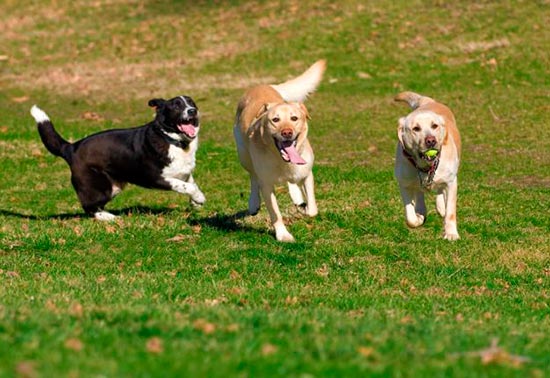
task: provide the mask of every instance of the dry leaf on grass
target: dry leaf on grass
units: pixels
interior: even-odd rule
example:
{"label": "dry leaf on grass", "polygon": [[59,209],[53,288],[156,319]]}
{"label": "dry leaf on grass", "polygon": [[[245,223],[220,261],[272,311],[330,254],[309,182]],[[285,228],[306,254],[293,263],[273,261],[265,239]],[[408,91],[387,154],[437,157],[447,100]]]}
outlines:
{"label": "dry leaf on grass", "polygon": [[104,119],[102,116],[97,113],[91,111],[87,111],[83,113],[82,112],[81,118],[85,119],[86,120],[103,121]]}
{"label": "dry leaf on grass", "polygon": [[316,274],[321,277],[328,277],[329,273],[329,269],[327,265],[326,264],[322,264],[322,266],[316,270]]}
{"label": "dry leaf on grass", "polygon": [[288,305],[293,305],[298,303],[298,298],[295,296],[287,296],[285,299],[285,304]]}
{"label": "dry leaf on grass", "polygon": [[357,72],[357,77],[361,79],[369,79],[373,77],[368,73],[364,72]]}
{"label": "dry leaf on grass", "polygon": [[277,352],[278,348],[274,345],[269,343],[266,343],[262,345],[261,352],[263,356],[268,356],[273,354]]}
{"label": "dry leaf on grass", "polygon": [[216,326],[212,323],[211,323],[206,320],[201,318],[202,319],[198,319],[193,322],[193,327],[197,330],[201,331],[205,334],[211,334],[215,332],[216,328]]}
{"label": "dry leaf on grass", "polygon": [[357,349],[358,353],[364,357],[366,357],[368,358],[373,356],[375,351],[374,349],[375,348],[362,346]]}
{"label": "dry leaf on grass", "polygon": [[159,354],[163,352],[164,348],[163,347],[163,340],[158,337],[152,337],[147,340],[146,344],[146,348],[147,352],[155,354]]}
{"label": "dry leaf on grass", "polygon": [[96,283],[100,284],[106,281],[106,277],[104,276],[100,276],[96,279]]}
{"label": "dry leaf on grass", "polygon": [[75,351],[81,351],[83,349],[84,345],[79,339],[75,338],[70,338],[66,340],[64,344],[65,348],[68,349]]}
{"label": "dry leaf on grass", "polygon": [[231,333],[235,333],[235,332],[239,331],[240,328],[238,324],[234,323],[232,323],[226,327],[226,331]]}
{"label": "dry leaf on grass", "polygon": [[19,97],[13,97],[10,99],[14,102],[19,103],[23,103],[29,100],[29,96],[23,96]]}
{"label": "dry leaf on grass", "polygon": [[71,315],[75,317],[80,318],[83,316],[84,312],[82,304],[78,303],[79,302],[76,302],[72,303],[69,309],[70,316]]}
{"label": "dry leaf on grass", "polygon": [[18,363],[17,362],[16,369],[17,377],[20,378],[33,378],[38,376],[35,365],[35,362],[31,361],[22,361]]}
{"label": "dry leaf on grass", "polygon": [[189,237],[190,236],[186,235],[179,234],[171,238],[165,240],[168,242],[181,242],[187,240],[185,239],[189,239]]}
{"label": "dry leaf on grass", "polygon": [[477,351],[454,354],[455,355],[463,355],[468,356],[479,357],[482,364],[487,365],[492,364],[507,365],[515,367],[519,367],[525,363],[529,362],[531,360],[529,357],[511,354],[498,346],[498,339],[495,338],[491,340],[491,345],[487,348]]}
{"label": "dry leaf on grass", "polygon": [[486,51],[497,48],[501,48],[510,46],[510,41],[506,38],[499,39],[490,41],[473,41],[459,44],[459,48],[466,53],[470,53],[480,51]]}
{"label": "dry leaf on grass", "polygon": [[233,270],[230,273],[230,278],[234,280],[242,278],[241,277],[241,276],[237,271]]}

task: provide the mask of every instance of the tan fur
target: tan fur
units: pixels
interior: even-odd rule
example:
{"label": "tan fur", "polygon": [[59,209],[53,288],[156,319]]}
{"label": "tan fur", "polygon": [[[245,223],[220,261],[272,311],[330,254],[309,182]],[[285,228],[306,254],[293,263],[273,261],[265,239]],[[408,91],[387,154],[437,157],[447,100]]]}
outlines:
{"label": "tan fur", "polygon": [[[407,102],[413,111],[399,120],[398,134],[399,140],[396,152],[395,176],[399,183],[401,194],[405,208],[406,222],[411,227],[418,227],[424,223],[426,214],[423,191],[429,189],[437,192],[436,202],[438,213],[444,217],[444,239],[455,240],[459,238],[456,223],[457,177],[461,154],[461,141],[455,118],[451,110],[446,106],[429,97],[424,96],[411,92],[402,92],[395,97],[396,101]],[[426,177],[427,173],[422,172],[430,167],[430,163],[420,157],[431,148],[440,151],[439,158],[439,164],[431,183],[424,188],[419,177]],[[428,138],[435,138],[435,146],[428,145]],[[415,164],[412,164],[409,158],[414,160]]]}
{"label": "tan fur", "polygon": [[[283,98],[284,94],[290,98],[304,98],[315,89],[322,77],[325,67],[325,61],[318,61],[300,76],[278,85],[260,85],[247,90],[238,103],[234,131],[240,161],[243,167],[249,172],[251,189],[249,201],[249,214],[256,214],[260,207],[260,193],[264,200],[275,230],[277,240],[290,242],[295,240],[285,226],[275,198],[274,189],[275,184],[287,183],[293,203],[305,211],[306,215],[314,217],[317,213],[317,206],[315,201],[312,169],[314,158],[313,151],[307,138],[309,113],[302,102],[288,102]],[[304,162],[295,163],[285,160],[286,148],[284,154],[279,148],[282,141],[293,141],[296,152]]]}

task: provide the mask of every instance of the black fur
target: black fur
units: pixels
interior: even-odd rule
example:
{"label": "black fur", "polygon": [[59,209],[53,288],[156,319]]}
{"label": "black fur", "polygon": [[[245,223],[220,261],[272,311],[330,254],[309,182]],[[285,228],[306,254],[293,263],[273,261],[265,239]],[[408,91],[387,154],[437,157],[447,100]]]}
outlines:
{"label": "black fur", "polygon": [[192,125],[196,130],[199,126],[198,109],[191,97],[181,96],[169,100],[155,99],[149,101],[149,106],[156,107],[156,115],[153,121],[141,127],[108,130],[91,135],[73,143],[68,142],[60,136],[54,128],[52,122],[48,120],[37,123],[39,134],[46,148],[54,155],[64,158],[71,168],[71,181],[84,210],[91,215],[104,209],[105,205],[113,198],[113,186],[121,188],[128,182],[147,188],[171,190],[171,186],[161,175],[164,168],[171,162],[167,152],[171,144],[186,150],[197,134],[189,135],[178,129],[178,125],[185,124]]}

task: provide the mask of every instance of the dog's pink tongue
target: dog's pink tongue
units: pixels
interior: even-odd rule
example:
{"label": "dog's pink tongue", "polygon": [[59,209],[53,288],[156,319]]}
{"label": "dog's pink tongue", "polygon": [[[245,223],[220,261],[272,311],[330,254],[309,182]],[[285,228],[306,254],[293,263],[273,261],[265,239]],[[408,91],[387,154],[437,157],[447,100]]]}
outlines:
{"label": "dog's pink tongue", "polygon": [[194,137],[196,134],[196,130],[194,126],[190,124],[184,124],[182,125],[178,125],[178,129],[183,133],[184,133],[190,137]]}
{"label": "dog's pink tongue", "polygon": [[306,164],[306,162],[299,154],[293,145],[283,148],[286,153],[288,157],[290,162],[296,164],[301,165]]}

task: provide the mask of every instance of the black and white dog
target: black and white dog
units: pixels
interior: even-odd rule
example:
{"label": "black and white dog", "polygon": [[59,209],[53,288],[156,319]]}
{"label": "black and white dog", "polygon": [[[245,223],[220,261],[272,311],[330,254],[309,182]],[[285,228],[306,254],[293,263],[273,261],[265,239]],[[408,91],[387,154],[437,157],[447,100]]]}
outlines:
{"label": "black and white dog", "polygon": [[196,104],[190,97],[180,96],[169,100],[153,99],[149,101],[149,106],[156,108],[156,115],[153,121],[143,126],[134,128],[108,130],[91,135],[73,143],[69,143],[58,134],[46,113],[35,105],[31,108],[31,113],[37,123],[38,130],[43,143],[52,154],[66,160],[71,170],[71,181],[85,212],[99,220],[110,221],[114,219],[114,215],[104,210],[105,205],[129,183],[148,188],[170,190],[189,195],[192,205],[202,205],[205,201],[205,197],[194,181],[192,174],[195,166],[195,154],[198,148],[199,114]]}

